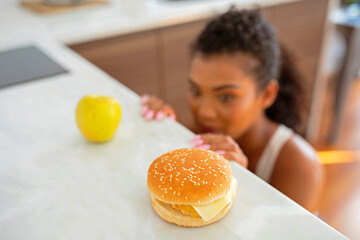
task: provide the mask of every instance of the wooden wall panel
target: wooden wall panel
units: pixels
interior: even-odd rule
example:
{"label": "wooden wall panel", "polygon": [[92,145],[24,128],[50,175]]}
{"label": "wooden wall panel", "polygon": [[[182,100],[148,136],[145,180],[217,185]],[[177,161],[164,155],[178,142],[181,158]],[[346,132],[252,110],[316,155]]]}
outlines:
{"label": "wooden wall panel", "polygon": [[121,36],[80,44],[69,46],[74,50],[91,62],[125,85],[139,94],[144,93],[158,94],[159,84],[160,79],[159,74],[158,56],[156,32],[154,31],[148,31],[134,34]]}
{"label": "wooden wall panel", "polygon": [[317,63],[320,51],[327,8],[327,0],[308,0],[291,3],[293,4],[284,4],[273,8],[276,17],[269,19],[277,29],[279,38],[297,57],[300,68],[309,83],[313,84],[315,77],[317,67]]}
{"label": "wooden wall panel", "polygon": [[[284,44],[293,56],[305,83],[308,98],[306,103],[309,110],[310,108],[312,94],[318,69],[318,65],[323,37],[323,32],[325,24],[326,18],[328,0],[304,0],[288,4],[284,4],[263,9],[266,17],[274,26],[276,28],[279,40]],[[307,115],[302,127],[304,134],[306,130],[309,116]]]}
{"label": "wooden wall panel", "polygon": [[164,64],[164,76],[165,82],[166,100],[178,111],[180,121],[186,125],[189,125],[191,121],[191,116],[187,102],[187,84],[190,59],[190,46],[195,40],[200,31],[204,28],[207,21],[203,19],[202,21],[192,22],[192,23],[180,25],[162,29]]}

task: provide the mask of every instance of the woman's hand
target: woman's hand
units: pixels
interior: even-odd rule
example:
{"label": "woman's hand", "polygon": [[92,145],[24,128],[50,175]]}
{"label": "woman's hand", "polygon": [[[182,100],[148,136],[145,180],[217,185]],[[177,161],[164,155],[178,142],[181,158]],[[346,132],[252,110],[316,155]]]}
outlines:
{"label": "woman's hand", "polygon": [[174,109],[169,105],[164,103],[164,101],[157,97],[152,95],[148,95],[146,94],[141,96],[142,109],[141,112],[142,116],[147,120],[159,120],[159,121],[167,117],[171,119],[176,120],[176,115]]}
{"label": "woman's hand", "polygon": [[224,135],[220,134],[201,134],[195,136],[192,141],[192,146],[195,147],[208,150],[212,150],[225,158],[236,162],[247,169],[248,160],[234,139],[229,136]]}

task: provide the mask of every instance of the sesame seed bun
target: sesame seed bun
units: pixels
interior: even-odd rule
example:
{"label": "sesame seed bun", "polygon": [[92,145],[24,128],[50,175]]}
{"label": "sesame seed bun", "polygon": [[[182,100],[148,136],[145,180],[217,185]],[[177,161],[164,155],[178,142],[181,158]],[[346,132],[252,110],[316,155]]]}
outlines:
{"label": "sesame seed bun", "polygon": [[[172,209],[171,204],[188,205],[205,205],[213,202],[225,196],[231,186],[232,174],[229,162],[221,156],[211,151],[201,149],[189,148],[184,149],[179,149],[171,151],[162,155],[153,162],[149,168],[147,182],[149,191],[151,195],[153,207],[158,214],[167,221],[183,226],[199,226],[206,225],[219,219],[227,213],[230,204],[226,207],[213,219],[207,222],[200,218],[196,218],[185,215],[175,209]],[[178,213],[176,218],[181,221],[174,220],[174,213]]]}

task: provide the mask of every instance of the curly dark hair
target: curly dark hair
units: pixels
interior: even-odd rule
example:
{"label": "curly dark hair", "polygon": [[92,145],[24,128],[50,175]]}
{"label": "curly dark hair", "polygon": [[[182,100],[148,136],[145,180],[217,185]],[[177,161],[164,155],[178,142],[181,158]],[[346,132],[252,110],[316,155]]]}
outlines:
{"label": "curly dark hair", "polygon": [[208,24],[196,40],[192,47],[192,54],[200,53],[206,56],[217,54],[235,54],[240,52],[248,54],[256,59],[259,64],[253,71],[257,84],[259,90],[263,89],[271,80],[277,80],[279,84],[279,92],[277,98],[272,106],[266,110],[266,115],[275,122],[282,123],[293,129],[298,133],[302,133],[302,123],[305,112],[304,99],[304,88],[302,80],[299,73],[293,63],[293,59],[283,46],[280,47],[277,39],[275,30],[267,20],[262,15],[259,9],[247,10],[237,10],[232,7],[229,11],[217,17]]}

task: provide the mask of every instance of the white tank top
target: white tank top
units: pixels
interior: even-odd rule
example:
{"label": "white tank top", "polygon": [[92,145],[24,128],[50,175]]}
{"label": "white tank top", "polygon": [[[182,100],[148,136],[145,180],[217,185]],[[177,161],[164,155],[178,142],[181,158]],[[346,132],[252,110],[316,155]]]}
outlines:
{"label": "white tank top", "polygon": [[293,130],[289,128],[284,125],[280,124],[277,129],[268,142],[259,160],[255,169],[255,174],[262,179],[268,183],[272,175],[273,169],[279,154],[284,145],[293,135]]}

